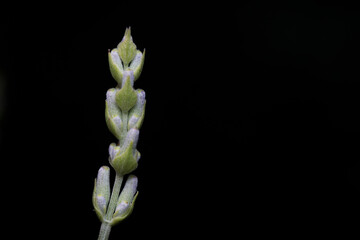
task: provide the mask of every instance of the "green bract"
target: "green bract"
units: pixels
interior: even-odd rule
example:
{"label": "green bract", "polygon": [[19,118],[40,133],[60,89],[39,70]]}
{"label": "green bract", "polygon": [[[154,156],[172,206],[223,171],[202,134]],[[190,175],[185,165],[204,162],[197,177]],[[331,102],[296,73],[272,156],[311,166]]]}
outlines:
{"label": "green bract", "polygon": [[137,99],[137,95],[136,92],[133,88],[131,83],[133,78],[131,80],[131,76],[129,75],[127,75],[125,80],[123,82],[122,88],[118,91],[117,91],[115,99],[117,104],[122,111],[127,113],[136,103]]}
{"label": "green bract", "polygon": [[131,29],[129,28],[127,28],[125,32],[125,34],[122,40],[118,45],[117,47],[120,57],[124,64],[124,68],[126,69],[131,61],[133,60],[136,54],[136,46],[133,41],[132,38],[131,33]]}

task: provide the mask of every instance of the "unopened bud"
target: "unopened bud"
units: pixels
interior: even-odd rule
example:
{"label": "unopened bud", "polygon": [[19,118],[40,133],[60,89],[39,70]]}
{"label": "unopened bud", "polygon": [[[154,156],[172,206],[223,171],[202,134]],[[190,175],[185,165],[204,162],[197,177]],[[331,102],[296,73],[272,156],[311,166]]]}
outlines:
{"label": "unopened bud", "polygon": [[114,49],[110,52],[109,50],[108,56],[110,71],[113,78],[118,82],[119,86],[121,86],[123,75],[124,69],[117,49]]}
{"label": "unopened bud", "polygon": [[138,194],[137,189],[138,180],[136,176],[132,175],[130,175],[127,180],[125,185],[119,197],[116,209],[114,214],[113,215],[112,225],[113,225],[123,220],[128,216],[129,216],[133,209],[136,198]]}
{"label": "unopened bud", "polygon": [[113,88],[107,91],[106,98],[106,102],[105,117],[106,123],[109,129],[114,135],[118,140],[119,138],[120,140],[122,124],[123,125],[121,117],[121,111],[116,102],[116,94],[117,90]]}
{"label": "unopened bud", "polygon": [[135,128],[140,129],[141,126],[144,118],[145,112],[145,106],[146,102],[145,97],[145,93],[143,90],[139,89],[135,91],[137,92],[137,100],[135,106],[130,110],[129,114],[128,129]]}
{"label": "unopened bud", "polygon": [[93,204],[96,212],[100,219],[101,220],[105,215],[107,207],[110,197],[110,171],[109,167],[105,166],[104,166],[99,169],[97,179],[95,179],[95,183],[93,195]]}
{"label": "unopened bud", "polygon": [[121,147],[116,147],[112,143],[109,148],[109,154],[110,156],[109,161],[111,165],[120,176],[123,176],[131,172],[137,168],[139,155],[136,149],[139,133],[138,129],[131,129],[127,134],[125,138],[124,142]]}
{"label": "unopened bud", "polygon": [[134,81],[136,81],[139,77],[141,74],[143,68],[145,56],[145,49],[143,53],[140,52],[142,51],[137,50],[137,54],[136,55],[132,61],[129,68],[133,71],[134,75]]}

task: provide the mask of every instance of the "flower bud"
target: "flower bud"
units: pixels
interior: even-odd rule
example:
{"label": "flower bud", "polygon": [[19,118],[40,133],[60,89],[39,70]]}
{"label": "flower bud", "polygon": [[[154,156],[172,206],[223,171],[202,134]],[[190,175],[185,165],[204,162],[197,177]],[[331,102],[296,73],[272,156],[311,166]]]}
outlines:
{"label": "flower bud", "polygon": [[134,196],[137,191],[138,178],[134,175],[130,175],[127,179],[127,180],[123,189],[118,199],[118,204],[122,203],[120,202],[131,203]]}
{"label": "flower bud", "polygon": [[124,143],[119,147],[114,145],[114,143],[110,145],[109,150],[109,154],[110,156],[109,161],[111,165],[120,176],[123,176],[131,172],[137,168],[139,158],[139,154],[136,148],[137,143],[139,134],[139,130],[135,129],[131,129],[127,134],[125,138]]}
{"label": "flower bud", "polygon": [[118,146],[114,143],[112,143],[111,145],[110,143],[109,150],[110,159],[114,159],[116,155],[120,152],[120,146]]}
{"label": "flower bud", "polygon": [[145,112],[145,106],[146,102],[145,97],[145,93],[143,90],[139,89],[137,90],[136,91],[137,95],[137,99],[136,103],[132,109],[130,110],[129,114],[128,129],[135,128],[140,129],[141,126],[144,118]]}
{"label": "flower bud", "polygon": [[133,71],[134,75],[134,81],[136,81],[139,77],[142,71],[143,65],[144,65],[145,53],[145,48],[143,53],[140,52],[142,51],[137,50],[137,53],[131,63],[129,68]]}
{"label": "flower bud", "polygon": [[117,49],[114,49],[110,52],[109,50],[108,55],[109,65],[111,74],[114,79],[118,82],[119,86],[121,86],[123,75],[124,69]]}
{"label": "flower bud", "polygon": [[104,166],[99,169],[97,179],[95,179],[95,183],[93,195],[93,204],[96,212],[101,221],[103,221],[102,220],[106,213],[107,204],[108,204],[110,197],[110,171],[109,167],[105,166]]}
{"label": "flower bud", "polygon": [[137,100],[137,96],[136,92],[133,88],[134,79],[133,72],[131,71],[127,71],[125,72],[124,73],[124,78],[122,84],[121,89],[116,92],[115,96],[115,100],[117,105],[123,112],[127,112],[135,105]]}
{"label": "flower bud", "polygon": [[111,224],[113,225],[123,220],[128,216],[130,215],[133,209],[136,198],[138,194],[137,190],[137,186],[138,180],[136,176],[132,175],[130,175],[127,180],[125,185],[120,195],[118,200],[116,209],[112,219]]}
{"label": "flower bud", "polygon": [[114,135],[118,140],[119,138],[120,140],[122,124],[123,125],[121,117],[121,111],[117,105],[116,100],[116,93],[118,92],[116,89],[112,88],[107,91],[106,98],[106,102],[105,117],[106,123],[109,129]]}

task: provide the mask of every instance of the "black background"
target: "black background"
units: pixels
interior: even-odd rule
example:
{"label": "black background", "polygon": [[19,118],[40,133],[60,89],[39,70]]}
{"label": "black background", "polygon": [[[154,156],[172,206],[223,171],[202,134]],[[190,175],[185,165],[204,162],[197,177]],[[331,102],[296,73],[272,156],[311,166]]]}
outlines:
{"label": "black background", "polygon": [[133,214],[121,224],[113,228],[110,239],[153,237],[163,239],[216,236],[225,238],[246,236],[314,236],[359,234],[356,230],[359,225],[360,208],[359,181],[360,171],[358,146],[360,99],[359,95],[360,7],[343,1],[293,1],[274,3],[247,0],[236,4],[212,2],[197,5],[193,2],[93,2],[89,1],[82,4],[49,3],[13,4],[1,9],[0,75],[5,82],[3,94],[1,128],[2,198],[4,214],[11,226],[17,227],[12,240],[25,235],[38,238],[96,239],[100,224],[93,210],[91,199],[94,179],[100,166],[108,164],[108,145],[116,140],[107,129],[104,119],[104,103],[106,90],[116,85],[108,70],[107,51],[115,47],[121,39],[127,26],[131,26],[134,42],[141,51],[146,47],[146,57],[143,73],[134,86],[145,90],[147,95],[146,117],[140,133],[138,148],[142,155],[136,174],[139,179],[139,195]]}

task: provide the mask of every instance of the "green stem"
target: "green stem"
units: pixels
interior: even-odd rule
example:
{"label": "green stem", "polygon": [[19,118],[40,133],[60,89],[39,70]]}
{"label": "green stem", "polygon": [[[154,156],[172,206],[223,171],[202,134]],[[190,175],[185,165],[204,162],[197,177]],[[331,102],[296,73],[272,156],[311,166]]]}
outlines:
{"label": "green stem", "polygon": [[110,237],[109,236],[111,230],[111,227],[109,223],[105,222],[104,221],[101,225],[100,231],[99,235],[98,240],[106,240]]}
{"label": "green stem", "polygon": [[121,130],[121,138],[119,138],[123,141],[121,143],[120,141],[121,146],[125,140],[128,130],[128,112],[122,112],[122,116],[123,126]]}
{"label": "green stem", "polygon": [[124,177],[117,174],[116,173],[115,180],[111,196],[106,215],[105,214],[104,220],[101,226],[99,235],[98,240],[108,240],[111,229],[111,225],[109,223],[112,219],[113,214],[115,210],[118,198],[120,193],[121,185]]}
{"label": "green stem", "polygon": [[108,209],[105,218],[106,220],[111,221],[112,217],[113,214],[116,207],[117,202],[119,195],[122,182],[123,178],[124,177],[117,174],[116,174],[113,188],[112,193],[108,207]]}

